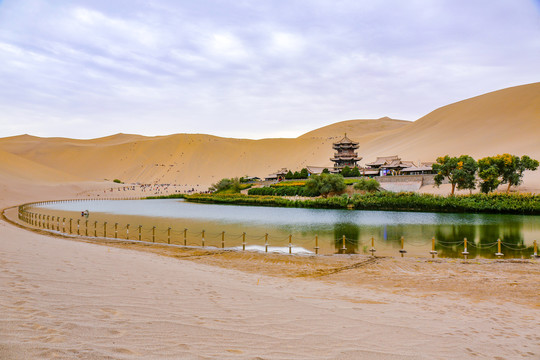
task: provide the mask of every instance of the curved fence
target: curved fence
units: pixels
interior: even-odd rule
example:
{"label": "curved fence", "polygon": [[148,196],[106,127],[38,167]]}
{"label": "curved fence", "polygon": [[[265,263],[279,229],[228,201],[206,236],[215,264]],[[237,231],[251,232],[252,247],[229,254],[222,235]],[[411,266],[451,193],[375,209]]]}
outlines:
{"label": "curved fence", "polygon": [[[234,233],[222,231],[220,232],[194,231],[190,229],[158,224],[149,226],[111,221],[89,220],[88,213],[82,212],[79,218],[49,214],[36,206],[79,200],[66,200],[23,204],[18,207],[18,218],[31,227],[64,235],[133,241],[205,248],[208,247],[237,250],[253,250],[268,252],[319,254],[321,249],[318,236],[308,238],[292,234],[285,236],[273,236],[269,234],[247,234],[246,232]],[[429,250],[425,250],[425,256],[437,257],[435,256],[473,258],[480,254],[484,257],[504,258],[506,253],[506,257],[514,258],[527,256],[538,257],[536,239],[530,247],[505,242],[499,238],[489,243],[476,243],[465,238],[461,241],[447,241],[437,240],[433,236]],[[349,254],[360,253],[358,241],[344,235],[335,239],[333,246],[334,253]],[[394,254],[403,257],[408,253],[407,249],[418,247],[426,248],[426,241],[415,240],[411,239],[406,240],[401,236],[399,249]],[[362,253],[370,253],[373,257],[377,251],[375,240],[372,236],[370,244],[364,244]]]}

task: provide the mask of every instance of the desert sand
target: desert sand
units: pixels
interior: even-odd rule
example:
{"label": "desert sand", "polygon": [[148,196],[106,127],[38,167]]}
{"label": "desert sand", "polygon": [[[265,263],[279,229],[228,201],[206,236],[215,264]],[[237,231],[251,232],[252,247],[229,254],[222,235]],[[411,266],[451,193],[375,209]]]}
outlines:
{"label": "desert sand", "polygon": [[[362,256],[327,256],[313,257],[208,251],[118,242],[87,242],[30,232],[5,221],[0,222],[0,359],[71,359],[75,358],[96,359],[180,358],[191,359],[392,359],[535,358],[540,354],[539,311],[537,279],[540,274],[540,263],[532,260],[508,261],[477,261],[381,258],[373,259]],[[38,198],[41,188],[28,185],[26,197]]]}
{"label": "desert sand", "polygon": [[[454,260],[415,258],[371,258],[363,256],[296,256],[212,251],[118,242],[78,240],[28,231],[4,219],[0,221],[0,359],[308,359],[537,359],[540,355],[540,291],[538,287],[539,260]],[[94,140],[46,139],[26,135],[0,139],[0,210],[30,201],[100,196],[126,197],[111,180],[117,178],[127,182],[179,184],[176,189],[203,188],[223,177],[250,175],[264,176],[284,166],[296,169],[306,165],[329,165],[331,143],[346,133],[361,143],[360,154],[367,163],[376,156],[400,154],[404,160],[433,160],[437,155],[467,153],[477,157],[505,152],[540,158],[540,82],[484,95],[440,108],[413,123],[389,119],[345,121],[319,129],[294,139],[245,140],[182,134],[158,137],[121,134]],[[540,177],[536,174],[527,178],[522,190],[540,190]],[[444,188],[423,190],[445,192]]]}

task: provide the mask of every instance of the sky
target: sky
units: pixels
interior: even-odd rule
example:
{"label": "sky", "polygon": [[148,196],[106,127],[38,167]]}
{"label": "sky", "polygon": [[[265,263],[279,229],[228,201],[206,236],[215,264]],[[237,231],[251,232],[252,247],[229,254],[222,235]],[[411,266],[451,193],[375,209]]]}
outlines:
{"label": "sky", "polygon": [[414,121],[441,106],[503,88],[540,81],[540,0],[383,0],[379,1],[331,0],[0,0],[0,137],[24,134],[46,137],[96,138],[121,132],[151,136],[178,133],[200,133],[239,138],[295,137],[314,129],[343,120],[387,117]]}

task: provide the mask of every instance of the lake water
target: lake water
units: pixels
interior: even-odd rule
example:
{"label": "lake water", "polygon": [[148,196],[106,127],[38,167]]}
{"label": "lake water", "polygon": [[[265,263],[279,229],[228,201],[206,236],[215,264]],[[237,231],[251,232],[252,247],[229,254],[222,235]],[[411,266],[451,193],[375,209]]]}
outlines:
{"label": "lake water", "polygon": [[[540,240],[540,216],[406,212],[311,209],[202,204],[191,203],[176,199],[157,200],[95,200],[52,203],[35,207],[40,212],[78,220],[80,229],[92,233],[104,232],[100,225],[105,221],[109,224],[108,236],[112,237],[114,224],[116,224],[116,236],[136,239],[140,231],[141,240],[177,243],[200,246],[204,235],[205,246],[221,247],[223,239],[226,247],[241,247],[244,240],[248,249],[263,249],[267,233],[271,251],[288,250],[289,234],[295,252],[314,251],[316,235],[320,254],[341,253],[369,253],[373,236],[377,255],[399,255],[402,236],[407,256],[428,256],[431,249],[431,240],[434,236],[439,257],[462,257],[464,237],[468,240],[469,258],[479,257],[492,258],[497,251],[497,239],[501,239],[504,258],[529,257],[532,253],[533,240]],[[89,219],[80,217],[83,210],[90,211]],[[343,250],[343,236],[345,236],[345,250]]]}

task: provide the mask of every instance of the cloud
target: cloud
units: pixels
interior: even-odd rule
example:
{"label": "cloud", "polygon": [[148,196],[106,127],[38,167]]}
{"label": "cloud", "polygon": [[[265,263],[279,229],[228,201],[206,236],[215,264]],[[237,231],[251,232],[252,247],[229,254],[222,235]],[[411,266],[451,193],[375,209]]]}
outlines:
{"label": "cloud", "polygon": [[540,12],[534,2],[483,1],[467,2],[382,1],[378,2],[344,1],[242,1],[226,3],[218,0],[211,1],[75,0],[70,2],[37,0],[7,0],[0,3],[0,83],[0,134],[30,133],[43,136],[97,137],[117,132],[130,132],[148,135],[187,132],[256,138],[281,135],[294,136],[332,122],[354,118],[376,118],[384,116],[414,120],[439,106],[500,88],[538,81],[540,70],[537,65],[540,48]]}

